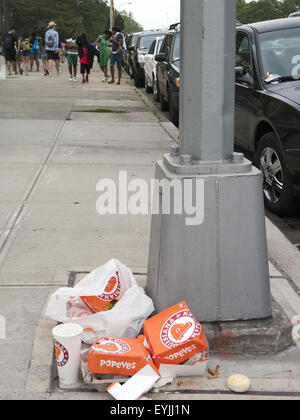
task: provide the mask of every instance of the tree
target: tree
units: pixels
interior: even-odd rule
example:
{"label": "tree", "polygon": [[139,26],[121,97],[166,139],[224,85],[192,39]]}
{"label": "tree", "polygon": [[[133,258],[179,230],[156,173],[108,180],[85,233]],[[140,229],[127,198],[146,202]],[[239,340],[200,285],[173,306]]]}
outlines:
{"label": "tree", "polygon": [[68,37],[73,30],[81,31],[83,27],[82,22],[82,18],[80,15],[77,0],[66,0],[62,1],[58,0],[36,0],[12,0],[12,17],[13,23],[19,35],[25,33],[30,34],[34,31],[41,36],[44,34],[50,21],[55,21],[60,35],[61,39]]}
{"label": "tree", "polygon": [[124,25],[123,31],[127,34],[130,33],[141,32],[143,29],[143,27],[137,22],[135,20],[133,17],[133,16],[132,12],[129,12],[124,11],[120,12],[123,19]]}
{"label": "tree", "polygon": [[256,22],[265,20],[269,20],[288,17],[289,14],[295,12],[300,6],[300,0],[264,0],[252,1],[248,3],[244,0],[238,0],[237,5],[237,18],[240,22],[245,23]]}

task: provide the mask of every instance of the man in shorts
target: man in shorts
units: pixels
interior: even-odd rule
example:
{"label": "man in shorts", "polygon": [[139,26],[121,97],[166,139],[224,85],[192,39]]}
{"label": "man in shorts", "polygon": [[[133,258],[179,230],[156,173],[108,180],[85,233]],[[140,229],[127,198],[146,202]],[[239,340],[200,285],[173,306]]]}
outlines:
{"label": "man in shorts", "polygon": [[4,54],[8,70],[8,75],[12,75],[11,69],[13,66],[13,70],[17,75],[16,57],[16,49],[17,39],[15,35],[15,29],[11,27],[7,34],[4,37],[3,42],[3,46]]}
{"label": "man in shorts", "polygon": [[56,26],[55,22],[51,21],[48,26],[48,29],[45,35],[45,48],[48,58],[48,64],[49,76],[52,76],[52,64],[54,60],[56,68],[57,72],[57,75],[59,75],[59,35],[57,31],[56,30]]}
{"label": "man in shorts", "polygon": [[72,81],[77,82],[77,75],[78,55],[77,34],[74,30],[72,34],[71,38],[66,41],[67,58],[69,70],[69,80]]}
{"label": "man in shorts", "polygon": [[104,78],[101,82],[107,82],[109,78],[108,73],[108,64],[110,52],[109,50],[109,46],[110,40],[112,36],[112,32],[108,30],[106,30],[104,34],[105,35],[99,35],[99,36],[95,42],[98,45],[100,54],[100,58],[99,65],[104,74]]}
{"label": "man in shorts", "polygon": [[120,85],[121,83],[122,72],[123,58],[123,50],[125,46],[125,39],[123,34],[121,33],[120,28],[116,27],[112,27],[112,35],[113,35],[111,39],[112,46],[111,63],[110,61],[111,76],[112,80],[107,83],[111,84],[115,83],[115,71],[114,67],[116,63],[117,64],[118,72],[118,80],[117,84]]}

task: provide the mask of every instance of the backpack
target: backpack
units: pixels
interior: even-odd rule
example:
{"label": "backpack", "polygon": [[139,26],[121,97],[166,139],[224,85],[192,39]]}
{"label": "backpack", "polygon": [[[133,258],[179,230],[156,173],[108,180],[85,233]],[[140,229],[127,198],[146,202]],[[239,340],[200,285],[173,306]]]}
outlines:
{"label": "backpack", "polygon": [[51,32],[47,32],[45,37],[45,41],[46,49],[49,49],[50,50],[54,48],[54,38],[52,33]]}
{"label": "backpack", "polygon": [[5,35],[4,42],[4,47],[5,49],[9,49],[14,48],[14,45],[13,38],[10,34],[6,34],[8,35]]}
{"label": "backpack", "polygon": [[24,39],[22,42],[22,51],[25,52],[30,51],[31,48],[29,39]]}

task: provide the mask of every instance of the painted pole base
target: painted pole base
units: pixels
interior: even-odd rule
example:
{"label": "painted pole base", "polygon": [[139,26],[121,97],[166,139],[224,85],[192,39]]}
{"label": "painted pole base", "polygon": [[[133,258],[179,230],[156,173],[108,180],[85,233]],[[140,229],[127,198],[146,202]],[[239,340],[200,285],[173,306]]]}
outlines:
{"label": "painted pole base", "polygon": [[[156,179],[179,180],[183,183],[185,179],[193,180],[196,192],[196,180],[204,182],[204,211],[202,224],[188,226],[186,214],[174,214],[171,201],[171,214],[157,214],[152,216],[152,223],[147,288],[147,292],[152,298],[157,311],[162,311],[185,299],[194,315],[200,322],[207,322],[263,319],[271,316],[272,312],[265,222],[261,173],[248,162],[248,170],[242,169],[240,173],[224,170],[224,173],[208,173],[199,175],[178,173],[171,171],[165,160],[157,163],[156,172]],[[165,197],[162,192],[161,201]]]}

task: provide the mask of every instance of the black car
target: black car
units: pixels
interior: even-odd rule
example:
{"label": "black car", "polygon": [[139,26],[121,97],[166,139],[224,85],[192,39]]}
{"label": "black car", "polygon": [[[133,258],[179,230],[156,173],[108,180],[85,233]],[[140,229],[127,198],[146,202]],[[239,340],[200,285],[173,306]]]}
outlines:
{"label": "black car", "polygon": [[140,34],[137,41],[136,46],[130,46],[128,50],[132,52],[132,67],[133,77],[135,81],[135,87],[145,87],[145,72],[144,74],[145,57],[148,53],[149,49],[153,42],[157,37],[162,36],[166,33],[166,30],[159,29],[157,30],[149,31],[145,31]]}
{"label": "black car", "polygon": [[169,30],[166,34],[163,41],[160,52],[155,58],[157,62],[157,88],[159,95],[161,110],[165,111],[169,110],[171,120],[177,127],[179,124],[179,97],[180,75],[180,24],[171,25]]}
{"label": "black car", "polygon": [[129,75],[133,78],[133,74],[132,55],[132,50],[135,47],[139,37],[140,33],[141,32],[137,33],[132,33],[127,35],[125,40],[127,48],[125,52],[124,53],[124,59],[123,57],[124,65],[125,69]]}
{"label": "black car", "polygon": [[[243,151],[263,173],[263,183],[265,203],[270,210],[280,215],[290,215],[296,212],[296,198],[300,198],[300,17],[291,19],[282,19],[237,26],[236,51],[236,104],[235,127],[235,144],[237,149]],[[171,111],[172,119],[175,123],[179,120],[176,111],[178,107],[178,93],[169,99],[174,83],[172,84],[174,67],[171,63],[174,57],[170,50],[165,59],[161,56],[157,56],[159,70],[157,74],[162,100],[162,109],[167,109],[168,105],[167,100],[172,106]],[[167,34],[165,54],[172,42],[171,31]]]}
{"label": "black car", "polygon": [[244,25],[237,28],[236,59],[236,100],[235,141],[236,145],[252,158],[253,162],[261,169],[264,177],[264,189],[265,203],[270,210],[280,215],[289,215],[295,211],[295,197],[299,196],[300,188],[300,76],[300,18],[283,19]]}

